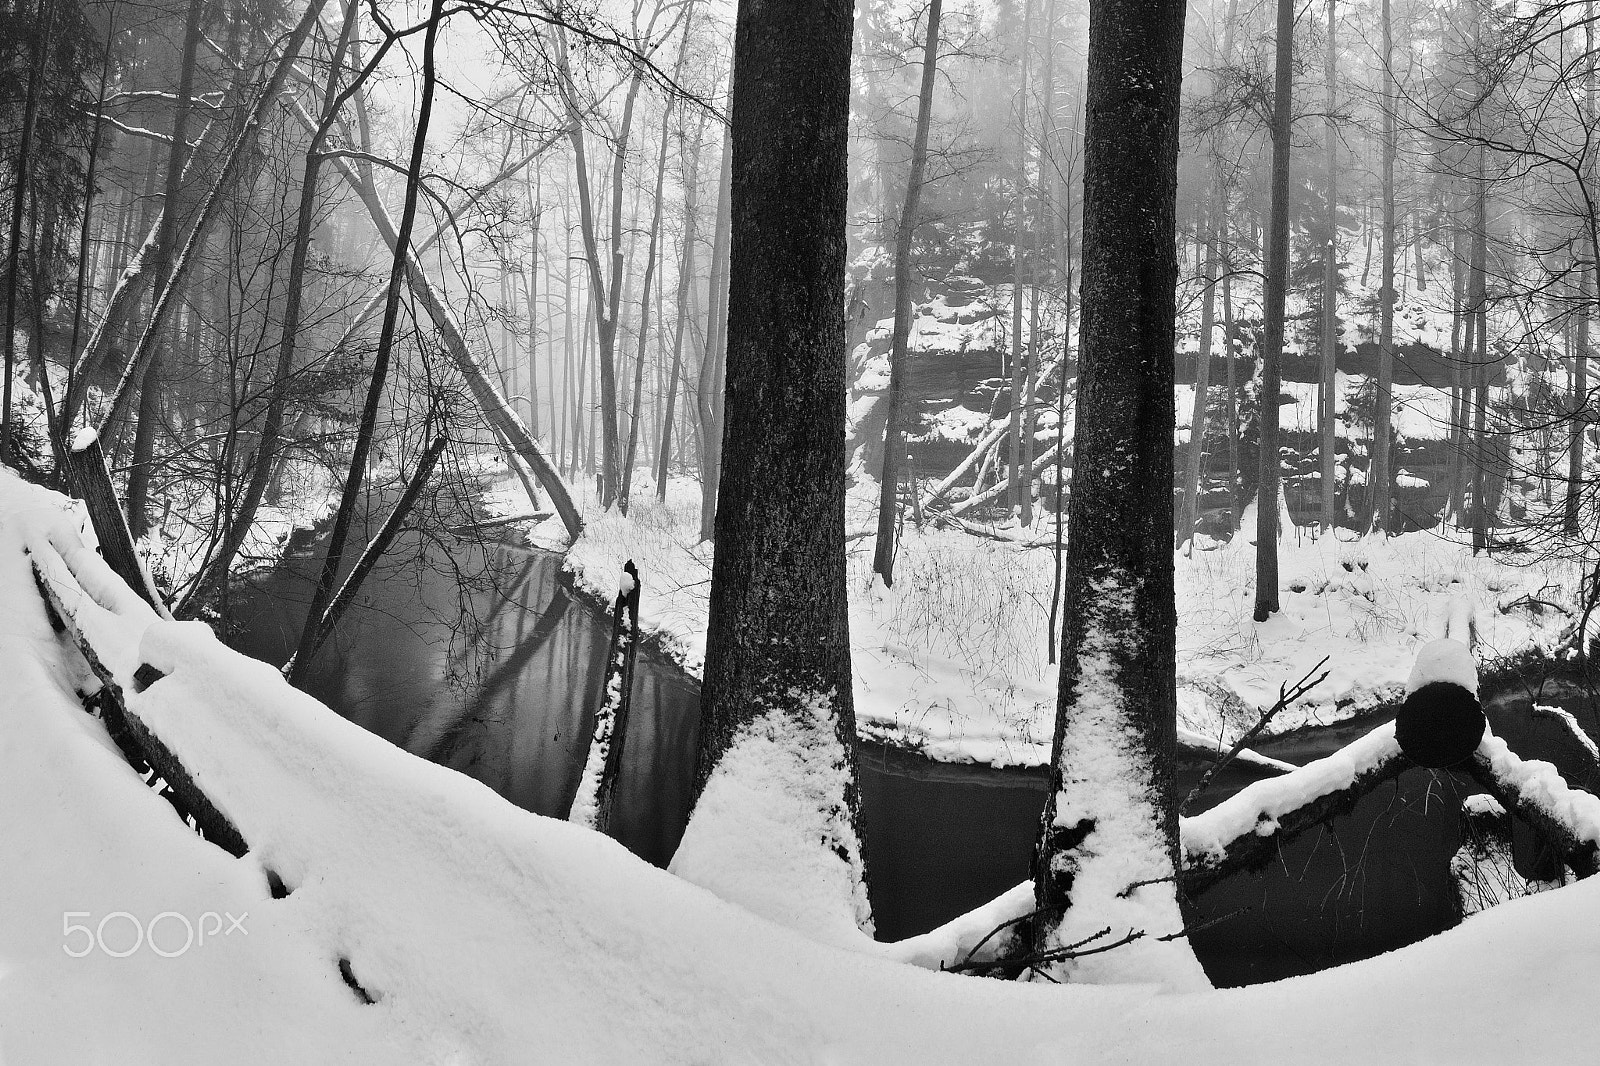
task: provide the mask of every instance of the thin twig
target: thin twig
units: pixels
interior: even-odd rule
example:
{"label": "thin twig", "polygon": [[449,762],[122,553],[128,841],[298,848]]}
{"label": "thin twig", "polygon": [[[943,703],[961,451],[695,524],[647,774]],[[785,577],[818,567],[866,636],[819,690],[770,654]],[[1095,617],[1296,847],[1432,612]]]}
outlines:
{"label": "thin twig", "polygon": [[1313,678],[1311,677],[1329,661],[1326,655],[1292,686],[1280,685],[1280,698],[1263,713],[1256,723],[1238,739],[1228,752],[1207,769],[1201,778],[1179,806],[1180,815],[1185,814],[1210,783],[1215,774],[1225,767],[1255,738],[1276,715],[1326,680],[1329,675],[1328,670]]}

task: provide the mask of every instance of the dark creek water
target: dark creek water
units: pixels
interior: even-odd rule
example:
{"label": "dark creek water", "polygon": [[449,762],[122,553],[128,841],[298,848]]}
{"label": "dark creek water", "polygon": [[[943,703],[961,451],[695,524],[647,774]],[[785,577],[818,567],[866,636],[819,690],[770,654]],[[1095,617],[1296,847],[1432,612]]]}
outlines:
{"label": "dark creek water", "polygon": [[[316,661],[307,688],[336,711],[413,753],[471,775],[530,812],[562,816],[576,790],[609,637],[609,619],[562,587],[559,557],[515,548],[462,546],[449,553],[435,547],[379,569]],[[1416,769],[1365,797],[1350,814],[1298,839],[1266,870],[1232,877],[1197,900],[1195,947],[1215,983],[1236,986],[1304,973],[1390,950],[1446,928],[1456,920],[1447,863],[1460,842],[1459,803],[1476,788],[1464,778]],[[879,935],[888,940],[922,932],[1022,881],[1044,797],[1044,773],[939,763],[871,744],[861,753],[866,852]],[[641,648],[635,674],[634,710],[613,822],[622,843],[653,864],[667,863],[687,821],[698,712],[698,687],[663,657]],[[236,594],[230,609],[237,649],[281,663],[299,630],[318,558],[296,556]],[[1490,703],[1490,721],[1521,755],[1554,760],[1576,785],[1600,786],[1577,775],[1584,762],[1558,726],[1528,714],[1528,696],[1514,693]],[[1329,753],[1382,719],[1277,738],[1257,747],[1297,764]],[[1230,768],[1217,776],[1202,806],[1213,805],[1259,777],[1258,771]],[[1179,794],[1189,790],[1204,766],[1183,766]],[[1519,859],[1532,867],[1530,840],[1518,839]],[[1587,725],[1590,712],[1564,700]]]}

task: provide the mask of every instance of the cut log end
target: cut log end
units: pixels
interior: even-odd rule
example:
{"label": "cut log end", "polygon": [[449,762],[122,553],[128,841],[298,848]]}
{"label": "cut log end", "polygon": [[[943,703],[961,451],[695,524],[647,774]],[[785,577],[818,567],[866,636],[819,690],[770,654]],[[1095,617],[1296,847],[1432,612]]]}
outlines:
{"label": "cut log end", "polygon": [[1419,766],[1435,769],[1445,768],[1462,762],[1470,757],[1482,741],[1487,722],[1476,695],[1462,685],[1452,681],[1436,681],[1421,686],[1407,696],[1395,721],[1395,738],[1404,754]]}

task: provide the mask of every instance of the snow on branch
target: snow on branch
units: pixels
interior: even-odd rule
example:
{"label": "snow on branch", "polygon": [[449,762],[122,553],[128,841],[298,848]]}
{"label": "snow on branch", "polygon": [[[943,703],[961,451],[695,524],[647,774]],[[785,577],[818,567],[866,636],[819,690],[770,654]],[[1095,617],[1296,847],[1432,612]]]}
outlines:
{"label": "snow on branch", "polygon": [[1393,723],[1386,723],[1336,752],[1281,777],[1256,782],[1205,813],[1179,820],[1185,889],[1192,896],[1232,873],[1265,862],[1280,844],[1347,808],[1378,784],[1395,777],[1411,765],[1395,740]]}

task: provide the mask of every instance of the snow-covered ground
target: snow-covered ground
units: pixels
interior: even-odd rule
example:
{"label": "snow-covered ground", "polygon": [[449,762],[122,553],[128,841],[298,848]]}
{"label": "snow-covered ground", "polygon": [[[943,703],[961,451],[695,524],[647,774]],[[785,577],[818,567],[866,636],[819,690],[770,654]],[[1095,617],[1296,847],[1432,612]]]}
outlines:
{"label": "snow-covered ground", "polygon": [[[1290,685],[1327,656],[1329,677],[1301,702],[1273,720],[1271,731],[1336,721],[1399,699],[1418,646],[1443,634],[1446,617],[1460,603],[1475,616],[1478,655],[1486,664],[1533,649],[1556,650],[1573,617],[1529,600],[1571,605],[1577,594],[1581,570],[1577,562],[1550,560],[1513,565],[1497,557],[1474,557],[1463,538],[1436,530],[1389,538],[1313,537],[1308,530],[1285,537],[1280,546],[1282,611],[1265,624],[1253,622],[1254,549],[1248,538],[1175,558],[1178,608],[1180,726],[1196,735],[1232,742]],[[863,479],[847,500],[848,570],[858,723],[864,734],[948,760],[1036,766],[1047,759],[1055,707],[1055,671],[1047,657],[1047,616],[1053,581],[1052,550],[1034,545],[1053,539],[1053,516],[1046,512],[1033,530],[1002,529],[1003,542],[948,529],[906,527],[897,557],[895,586],[886,590],[871,571],[876,486]],[[592,495],[580,499],[588,525],[566,560],[573,578],[600,600],[610,598],[624,562],[632,558],[642,571],[641,625],[692,675],[702,668],[712,546],[698,542],[699,485],[674,479],[664,505],[641,487],[628,517],[600,511]],[[503,484],[490,503],[510,514],[526,508],[513,486]]]}
{"label": "snow-covered ground", "polygon": [[[11,1066],[89,1063],[640,1063],[1155,1062],[1181,1055],[1185,1063],[1582,1060],[1600,1035],[1589,1001],[1600,972],[1600,878],[1507,903],[1425,943],[1331,972],[1235,991],[1163,994],[1150,987],[1019,984],[930,972],[879,953],[818,944],[643,862],[599,834],[519,810],[470,779],[407,754],[285,686],[273,670],[227,652],[197,623],[161,623],[107,592],[88,552],[72,560],[108,611],[84,598],[76,609],[105,637],[109,666],[129,692],[130,705],[175,751],[252,848],[239,860],[199,839],[121,762],[102,726],[78,706],[83,666],[49,628],[22,547],[43,551],[40,529],[76,531],[82,521],[53,497],[0,472],[0,706],[0,1060]],[[131,672],[144,660],[168,675],[134,695]],[[340,975],[340,960],[372,1000],[366,1004]],[[268,888],[269,868],[292,892],[275,900]],[[205,942],[187,942],[188,926],[207,930]]]}

